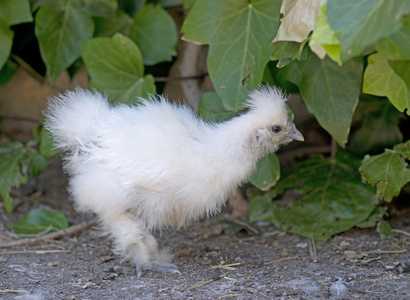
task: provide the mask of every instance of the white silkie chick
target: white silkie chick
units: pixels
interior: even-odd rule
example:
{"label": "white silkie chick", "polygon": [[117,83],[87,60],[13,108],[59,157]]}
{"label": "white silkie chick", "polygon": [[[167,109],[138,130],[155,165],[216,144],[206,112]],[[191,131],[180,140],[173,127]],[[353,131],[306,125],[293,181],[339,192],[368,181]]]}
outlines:
{"label": "white silkie chick", "polygon": [[65,169],[70,174],[69,191],[79,209],[94,212],[110,234],[117,248],[129,260],[135,263],[138,275],[145,269],[153,269],[176,273],[180,271],[171,263],[172,257],[165,251],[159,249],[157,241],[150,231],[170,227],[181,227],[193,221],[217,213],[230,194],[234,193],[238,186],[247,181],[254,171],[259,158],[294,140],[303,141],[303,137],[288,118],[284,95],[277,88],[263,87],[250,94],[247,103],[248,111],[228,121],[217,124],[205,122],[197,117],[188,107],[169,103],[161,96],[141,100],[141,104],[135,107],[123,104],[110,105],[106,97],[98,93],[77,89],[52,98],[45,111],[46,127],[52,134],[56,148],[63,152]]}

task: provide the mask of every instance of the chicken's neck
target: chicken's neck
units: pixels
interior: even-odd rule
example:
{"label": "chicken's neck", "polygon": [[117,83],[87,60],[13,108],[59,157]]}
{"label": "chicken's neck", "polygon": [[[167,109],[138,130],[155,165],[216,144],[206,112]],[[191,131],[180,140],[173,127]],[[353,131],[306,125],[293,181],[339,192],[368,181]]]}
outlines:
{"label": "chicken's neck", "polygon": [[211,151],[216,155],[218,155],[221,162],[225,168],[230,168],[225,172],[233,172],[230,177],[235,177],[235,180],[241,182],[247,180],[255,169],[257,161],[262,155],[254,141],[254,131],[252,119],[248,114],[245,114],[228,121],[217,125],[210,137]]}

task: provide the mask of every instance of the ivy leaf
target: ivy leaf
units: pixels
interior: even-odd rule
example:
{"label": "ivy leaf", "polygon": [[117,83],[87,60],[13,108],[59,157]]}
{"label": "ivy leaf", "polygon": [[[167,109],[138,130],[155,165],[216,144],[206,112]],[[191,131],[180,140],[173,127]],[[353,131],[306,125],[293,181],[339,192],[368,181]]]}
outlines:
{"label": "ivy leaf", "polygon": [[390,36],[379,41],[376,46],[376,50],[384,55],[387,59],[392,60],[410,60],[410,51],[407,50],[410,49],[410,15],[403,18],[403,27],[399,30],[394,33]]}
{"label": "ivy leaf", "polygon": [[33,129],[33,135],[35,139],[36,143],[39,143],[39,148],[38,153],[46,159],[50,159],[53,155],[57,153],[57,151],[53,146],[53,140],[51,136],[51,133],[47,130],[46,130],[42,124],[40,124]]}
{"label": "ivy leaf", "polygon": [[276,191],[273,189],[263,194],[259,189],[253,188],[255,189],[247,189],[247,196],[250,200],[249,211],[249,222],[266,221],[272,221],[273,214],[273,210],[276,209],[274,202],[271,200],[277,196]]}
{"label": "ivy leaf", "polygon": [[366,155],[359,170],[361,172],[363,179],[367,181],[372,185],[377,187],[377,197],[381,198],[388,202],[392,200],[393,197],[398,195],[403,186],[410,181],[410,170],[406,161],[410,159],[410,140],[404,143],[396,145],[392,150],[387,148],[383,154],[372,156]]}
{"label": "ivy leaf", "polygon": [[25,145],[19,142],[15,141],[0,146],[0,193],[5,203],[6,211],[10,213],[12,201],[8,193],[11,187],[18,186],[28,181],[28,171],[30,170],[34,176],[36,175],[47,166],[47,162],[44,157],[40,155],[30,142]]}
{"label": "ivy leaf", "polygon": [[154,94],[155,92],[154,78],[150,75],[144,76],[144,67],[141,54],[139,48],[128,38],[120,34],[116,34],[111,38],[94,38],[83,43],[83,59],[91,78],[89,88],[95,88],[101,92],[108,92],[113,100],[125,100],[134,101],[138,97],[146,97],[149,93]]}
{"label": "ivy leaf", "polygon": [[10,26],[33,21],[32,15],[30,9],[30,4],[29,0],[0,0],[0,19],[4,19],[9,26]]}
{"label": "ivy leaf", "polygon": [[[317,242],[324,242],[333,235],[347,230],[367,219],[374,209],[378,200],[372,191],[367,188],[360,180],[358,172],[350,165],[346,163],[352,160],[347,153],[342,152],[333,160],[329,158],[317,157],[308,160],[301,163],[285,173],[274,189],[280,195],[288,189],[293,187],[296,192],[307,194],[290,207],[273,209],[272,221],[276,225],[290,232],[313,238]],[[339,157],[344,155],[349,157]]]}
{"label": "ivy leaf", "polygon": [[0,86],[5,84],[9,82],[9,81],[18,69],[19,67],[19,65],[13,61],[9,59],[8,59],[1,69],[0,72]]}
{"label": "ivy leaf", "polygon": [[68,227],[68,221],[64,214],[60,212],[56,211],[52,211],[43,209],[33,209],[23,217],[20,221],[6,225],[13,229],[16,234],[21,235],[36,235],[41,233],[46,234],[46,233],[55,232]]}
{"label": "ivy leaf", "polygon": [[292,41],[300,43],[307,39],[309,35],[315,28],[315,20],[321,6],[327,0],[318,0],[314,1],[306,0],[290,1],[284,0],[281,6],[280,13],[284,16],[281,20],[281,24],[274,40],[274,42],[279,41]]}
{"label": "ivy leaf", "polygon": [[63,10],[58,10],[58,7],[50,6],[47,5],[40,7],[36,15],[35,26],[35,33],[39,42],[40,52],[50,77],[51,83],[54,83],[59,75],[77,59],[81,56],[81,46],[84,41],[92,37],[94,29],[94,24],[91,16],[84,12],[82,5],[80,0],[67,0]]}
{"label": "ivy leaf", "polygon": [[226,110],[223,104],[221,99],[216,92],[207,92],[202,95],[198,108],[198,112],[199,116],[205,120],[212,122],[222,122],[227,120],[237,115],[236,112]]}
{"label": "ivy leaf", "polygon": [[14,32],[10,27],[10,26],[32,21],[32,16],[30,10],[30,4],[28,0],[2,0],[0,3],[0,69],[2,69],[6,62],[10,54],[13,42]]}
{"label": "ivy leaf", "polygon": [[279,24],[279,8],[281,1],[277,0],[256,0],[252,1],[242,0],[210,0],[206,1],[196,1],[186,19],[182,29],[185,39],[191,40],[205,44],[209,44],[209,49],[207,63],[209,73],[216,91],[227,108],[233,110],[242,109],[248,94],[248,90],[252,90],[258,87],[262,79],[264,68],[270,58],[272,49],[270,45],[277,29]]}
{"label": "ivy leaf", "polygon": [[320,58],[323,59],[326,54],[333,60],[340,65],[343,63],[340,60],[340,42],[334,30],[329,25],[326,13],[327,3],[321,6],[320,10],[315,22],[315,29],[311,37],[309,42],[309,46],[314,53]]}
{"label": "ivy leaf", "polygon": [[351,58],[362,54],[365,49],[375,43],[380,39],[391,35],[402,27],[402,17],[410,12],[410,1],[374,0],[346,0],[342,1],[336,0],[328,0],[327,7],[327,15],[329,23],[332,28],[336,33],[340,41],[341,49],[340,56],[342,63]]}
{"label": "ivy leaf", "polygon": [[375,153],[382,152],[386,147],[391,147],[399,143],[404,139],[399,126],[400,121],[403,115],[394,108],[386,98],[381,99],[374,97],[369,101],[364,97],[361,98],[354,118],[361,123],[361,127],[352,134],[349,143],[349,148],[353,150],[356,153],[363,155],[370,152]]}
{"label": "ivy leaf", "polygon": [[10,29],[8,24],[2,16],[0,16],[0,69],[2,69],[6,62],[10,54],[12,46],[14,34],[14,32]]}
{"label": "ivy leaf", "polygon": [[272,52],[271,56],[271,60],[279,60],[277,67],[281,68],[294,61],[295,60],[307,60],[307,53],[304,49],[305,43],[290,42],[284,41],[280,41],[273,44]]}
{"label": "ivy leaf", "polygon": [[410,72],[409,74],[410,66],[410,61],[388,61],[382,54],[376,53],[368,57],[368,65],[364,73],[363,86],[363,92],[379,96],[386,96],[395,107],[402,113],[407,108],[407,114],[410,115]]}
{"label": "ivy leaf", "polygon": [[373,211],[368,217],[368,218],[356,225],[356,227],[365,228],[375,227],[382,219],[384,214],[385,214],[385,210],[383,207],[377,206]]}
{"label": "ivy leaf", "polygon": [[361,79],[363,66],[362,62],[351,60],[340,66],[327,57],[321,60],[309,50],[307,60],[303,61],[297,61],[286,67],[287,74],[286,78],[298,86],[302,97],[307,106],[308,110],[314,115],[322,127],[329,132],[336,141],[343,147],[347,140],[354,111],[358,101],[361,88]]}
{"label": "ivy leaf", "polygon": [[108,18],[114,18],[117,10],[118,4],[119,3],[115,0],[88,0],[82,2],[84,6],[83,8],[85,12],[89,14],[94,16],[98,16]]}
{"label": "ivy leaf", "polygon": [[249,179],[252,184],[258,188],[264,191],[270,190],[276,183],[279,179],[280,175],[280,166],[279,161],[275,153],[272,153],[260,159],[257,164],[257,169]]}
{"label": "ivy leaf", "polygon": [[177,31],[176,26],[171,16],[159,5],[155,6],[152,4],[143,6],[135,15],[133,23],[130,28],[128,36],[137,44],[141,51],[145,65],[153,65],[160,62],[172,60],[172,56],[176,56]]}
{"label": "ivy leaf", "polygon": [[381,219],[376,229],[379,233],[382,239],[387,240],[385,239],[390,239],[395,237],[391,230],[389,223]]}
{"label": "ivy leaf", "polygon": [[95,30],[94,35],[97,37],[112,37],[115,33],[120,32],[124,34],[124,35],[128,35],[130,27],[133,23],[133,20],[128,14],[121,10],[118,10],[114,18],[109,18],[95,17],[94,20],[95,26]]}

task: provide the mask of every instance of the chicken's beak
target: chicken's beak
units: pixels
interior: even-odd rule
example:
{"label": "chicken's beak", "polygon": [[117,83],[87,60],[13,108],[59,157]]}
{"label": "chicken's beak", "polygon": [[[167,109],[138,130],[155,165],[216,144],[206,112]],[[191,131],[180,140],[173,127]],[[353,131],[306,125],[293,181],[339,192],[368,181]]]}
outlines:
{"label": "chicken's beak", "polygon": [[293,132],[289,133],[287,136],[287,138],[295,140],[304,142],[304,138],[302,134],[295,128]]}

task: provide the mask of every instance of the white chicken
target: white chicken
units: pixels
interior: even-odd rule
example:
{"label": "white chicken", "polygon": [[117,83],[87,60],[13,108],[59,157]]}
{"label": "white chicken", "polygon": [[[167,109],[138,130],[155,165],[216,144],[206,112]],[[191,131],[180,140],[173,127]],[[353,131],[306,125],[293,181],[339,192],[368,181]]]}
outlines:
{"label": "white chicken", "polygon": [[180,272],[172,262],[172,256],[165,251],[159,249],[157,241],[151,232],[157,229],[183,226],[197,219],[215,214],[239,185],[247,181],[254,171],[259,158],[294,140],[303,141],[303,137],[288,118],[284,95],[277,89],[266,86],[250,93],[247,103],[248,111],[228,121],[218,124],[202,121],[186,106],[169,103],[163,96],[140,99],[141,104],[137,106],[122,104],[110,105],[106,97],[98,93],[79,89],[67,92],[51,99],[45,111],[45,126],[52,134],[55,147],[64,153],[64,168],[70,174],[69,191],[80,210],[94,212],[111,236],[117,249],[129,260],[135,264],[138,275],[145,269],[152,269],[175,273]]}

